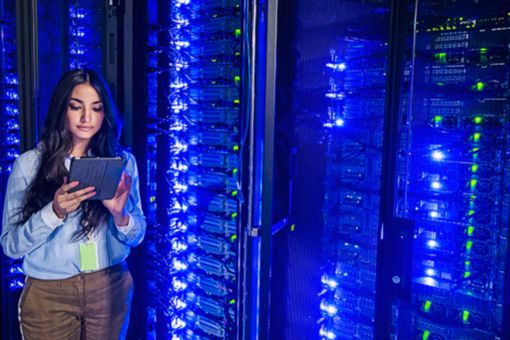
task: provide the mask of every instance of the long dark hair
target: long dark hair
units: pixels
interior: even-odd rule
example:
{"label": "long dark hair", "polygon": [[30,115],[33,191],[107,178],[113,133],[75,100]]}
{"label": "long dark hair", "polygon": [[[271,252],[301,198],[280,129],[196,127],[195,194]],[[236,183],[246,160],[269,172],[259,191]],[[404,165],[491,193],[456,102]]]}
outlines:
{"label": "long dark hair", "polygon": [[[88,69],[77,69],[65,73],[61,78],[55,88],[49,106],[48,111],[42,131],[41,141],[38,147],[40,154],[40,164],[36,175],[26,192],[19,225],[24,223],[36,212],[52,201],[56,191],[63,183],[64,177],[68,175],[64,162],[73,148],[72,134],[67,127],[67,111],[72,92],[75,86],[82,84],[88,84],[96,90],[102,102],[104,114],[104,118],[101,128],[94,136],[88,145],[88,149],[94,156],[103,157],[120,155],[121,149],[119,139],[121,123],[109,90],[104,80],[95,71]],[[73,238],[76,240],[96,229],[110,214],[100,201],[86,201],[81,204],[82,213],[81,222],[82,230],[76,233]]]}

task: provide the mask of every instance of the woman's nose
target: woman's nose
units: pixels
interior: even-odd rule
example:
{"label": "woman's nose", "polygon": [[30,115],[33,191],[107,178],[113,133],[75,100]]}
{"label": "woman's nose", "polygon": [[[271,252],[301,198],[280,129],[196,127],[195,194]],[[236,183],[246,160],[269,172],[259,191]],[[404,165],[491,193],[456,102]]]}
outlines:
{"label": "woman's nose", "polygon": [[82,112],[81,119],[82,122],[89,122],[91,119],[91,114],[90,109],[86,108],[84,108]]}

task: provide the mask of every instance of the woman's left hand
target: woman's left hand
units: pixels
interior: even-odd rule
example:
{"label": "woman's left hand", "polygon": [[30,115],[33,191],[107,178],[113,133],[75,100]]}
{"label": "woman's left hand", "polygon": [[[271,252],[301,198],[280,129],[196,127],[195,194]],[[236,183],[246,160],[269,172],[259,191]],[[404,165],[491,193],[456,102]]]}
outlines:
{"label": "woman's left hand", "polygon": [[128,174],[124,172],[121,177],[115,194],[113,198],[108,200],[103,200],[102,203],[106,207],[113,217],[115,222],[119,226],[124,226],[128,224],[129,220],[129,216],[125,213],[124,209],[128,198],[130,194],[132,183],[132,178]]}

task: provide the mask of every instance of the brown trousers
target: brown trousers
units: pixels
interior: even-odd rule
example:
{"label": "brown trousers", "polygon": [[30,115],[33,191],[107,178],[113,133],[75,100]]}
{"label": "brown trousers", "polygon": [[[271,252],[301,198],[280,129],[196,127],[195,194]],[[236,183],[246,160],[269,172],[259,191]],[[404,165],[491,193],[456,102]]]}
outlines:
{"label": "brown trousers", "polygon": [[106,269],[91,273],[83,273],[67,279],[59,280],[41,280],[28,277],[19,302],[19,316],[22,335],[24,340],[54,340],[58,339],[67,340],[91,339],[96,340],[125,339],[129,320],[130,308],[133,292],[133,279],[125,262]]}

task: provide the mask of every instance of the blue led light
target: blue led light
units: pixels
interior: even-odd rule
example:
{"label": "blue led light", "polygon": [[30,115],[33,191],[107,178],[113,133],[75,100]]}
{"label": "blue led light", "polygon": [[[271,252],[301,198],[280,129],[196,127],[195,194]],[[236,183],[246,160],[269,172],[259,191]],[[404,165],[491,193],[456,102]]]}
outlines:
{"label": "blue led light", "polygon": [[182,5],[188,5],[190,2],[190,0],[174,0],[176,5],[176,6],[180,7]]}
{"label": "blue led light", "polygon": [[9,289],[12,291],[20,289],[24,287],[24,281],[20,279],[14,279],[16,280],[12,280],[9,284]]}
{"label": "blue led light", "polygon": [[438,247],[439,245],[437,241],[435,240],[428,240],[426,244],[427,244],[427,247],[431,248],[429,249],[434,249]]}
{"label": "blue led light", "polygon": [[190,42],[188,41],[174,41],[174,45],[175,45],[177,50],[183,49],[184,48],[188,48],[190,46]]}
{"label": "blue led light", "polygon": [[334,280],[336,279],[330,278],[327,274],[323,274],[321,278],[321,281],[325,287],[332,290],[338,287],[338,281]]}
{"label": "blue led light", "polygon": [[4,109],[5,109],[5,113],[10,117],[16,117],[16,119],[19,115],[19,111],[17,107],[12,105],[6,105]]}
{"label": "blue led light", "polygon": [[170,164],[170,168],[175,171],[181,172],[185,172],[187,171],[189,167],[183,162],[179,160],[172,160],[172,162]]}
{"label": "blue led light", "polygon": [[74,6],[71,6],[69,9],[69,16],[74,19],[83,19],[86,17],[87,13],[87,11],[83,8],[78,8]]}
{"label": "blue led light", "polygon": [[436,275],[436,271],[433,269],[430,268],[426,269],[426,275],[430,276],[434,276]]}
{"label": "blue led light", "polygon": [[174,218],[169,221],[169,223],[170,229],[175,233],[180,232],[182,233],[187,231],[188,227],[187,224],[181,221],[177,218]]}
{"label": "blue led light", "polygon": [[335,124],[337,127],[341,127],[344,126],[345,122],[344,119],[340,118],[339,118],[335,120]]}
{"label": "blue led light", "polygon": [[343,92],[339,93],[335,93],[329,92],[331,93],[326,93],[325,97],[326,96],[328,98],[337,100],[341,100],[345,99],[345,94]]}
{"label": "blue led light", "polygon": [[432,187],[430,188],[437,190],[442,188],[442,184],[438,181],[433,181],[434,182],[431,182],[430,186]]}
{"label": "blue led light", "polygon": [[178,317],[174,317],[171,322],[171,326],[174,330],[181,329],[185,328],[186,326],[186,322]]}
{"label": "blue led light", "polygon": [[319,331],[319,335],[323,338],[332,340],[337,338],[336,334],[331,330],[329,330],[326,326],[322,325]]}
{"label": "blue led light", "polygon": [[329,316],[334,316],[338,312],[338,308],[333,304],[328,302],[325,300],[323,300],[320,305],[320,309],[324,312]]}
{"label": "blue led light", "polygon": [[346,68],[346,64],[344,63],[326,63],[326,67],[327,67],[336,71],[344,71]]}
{"label": "blue led light", "polygon": [[420,281],[425,285],[432,287],[437,287],[438,285],[438,281],[435,279],[431,277],[425,277],[420,280]]}
{"label": "blue led light", "polygon": [[172,189],[174,193],[183,193],[187,192],[188,188],[188,185],[185,183],[181,183],[176,179],[172,181]]}
{"label": "blue led light", "polygon": [[441,161],[445,159],[445,155],[442,151],[436,150],[431,153],[431,155],[432,159],[436,161]]}
{"label": "blue led light", "polygon": [[20,265],[14,265],[8,269],[9,274],[14,275],[22,275],[23,273],[22,269]]}
{"label": "blue led light", "polygon": [[184,213],[188,211],[188,204],[185,202],[180,202],[177,197],[172,197],[170,200],[170,204],[168,208],[168,214],[171,215],[175,214]]}
{"label": "blue led light", "polygon": [[179,292],[183,291],[187,289],[188,285],[186,282],[174,277],[172,280],[172,287],[174,291]]}
{"label": "blue led light", "polygon": [[185,271],[188,267],[188,265],[184,262],[180,260],[177,258],[173,258],[172,261],[172,268],[176,271]]}
{"label": "blue led light", "polygon": [[440,216],[439,212],[435,211],[431,211],[430,210],[429,215],[431,218],[436,218],[440,217]]}
{"label": "blue led light", "polygon": [[176,296],[174,296],[171,300],[173,307],[177,310],[181,310],[186,308],[187,307],[187,303]]}
{"label": "blue led light", "polygon": [[171,244],[172,250],[179,253],[184,251],[188,249],[188,246],[186,242],[177,238],[175,238],[171,240]]}

